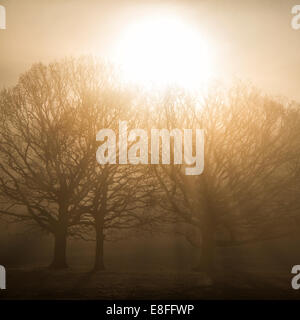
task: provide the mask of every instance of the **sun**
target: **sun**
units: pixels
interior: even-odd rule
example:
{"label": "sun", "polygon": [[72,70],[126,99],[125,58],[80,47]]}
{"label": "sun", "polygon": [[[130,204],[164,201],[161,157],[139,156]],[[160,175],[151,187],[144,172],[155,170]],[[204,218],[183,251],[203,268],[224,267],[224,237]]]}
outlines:
{"label": "sun", "polygon": [[115,49],[114,59],[121,67],[123,80],[137,84],[165,86],[173,84],[192,89],[202,85],[208,81],[212,74],[212,51],[206,39],[200,34],[196,28],[180,19],[180,17],[153,15],[137,21],[129,25],[122,33]]}

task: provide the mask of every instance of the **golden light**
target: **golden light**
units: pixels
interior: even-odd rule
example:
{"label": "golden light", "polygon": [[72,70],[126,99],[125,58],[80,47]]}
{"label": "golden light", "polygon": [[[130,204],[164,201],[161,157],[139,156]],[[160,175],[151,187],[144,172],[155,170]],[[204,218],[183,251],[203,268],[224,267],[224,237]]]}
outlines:
{"label": "golden light", "polygon": [[124,79],[133,83],[145,85],[158,85],[160,86],[174,84],[190,89],[196,88],[206,83],[212,74],[212,52],[207,41],[197,30],[177,17],[153,15],[147,18],[144,18],[132,24],[126,28],[120,38],[114,54],[114,60],[121,66],[123,78]]}

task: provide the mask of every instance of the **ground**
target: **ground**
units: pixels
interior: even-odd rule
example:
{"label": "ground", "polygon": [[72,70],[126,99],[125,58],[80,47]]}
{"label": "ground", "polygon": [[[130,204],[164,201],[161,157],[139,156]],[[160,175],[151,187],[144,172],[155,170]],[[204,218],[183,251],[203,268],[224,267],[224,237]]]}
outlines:
{"label": "ground", "polygon": [[230,299],[300,299],[300,290],[296,291],[291,288],[291,274],[277,274],[244,272],[244,273],[235,272],[227,273],[219,272],[214,274],[213,284],[204,274],[193,272],[182,272],[166,271],[144,272],[140,271],[124,272],[101,271],[92,273],[87,270],[70,268],[62,271],[55,271],[45,268],[24,268],[22,269],[7,269],[7,290],[0,291],[0,299],[103,299],[107,300],[116,299]]}

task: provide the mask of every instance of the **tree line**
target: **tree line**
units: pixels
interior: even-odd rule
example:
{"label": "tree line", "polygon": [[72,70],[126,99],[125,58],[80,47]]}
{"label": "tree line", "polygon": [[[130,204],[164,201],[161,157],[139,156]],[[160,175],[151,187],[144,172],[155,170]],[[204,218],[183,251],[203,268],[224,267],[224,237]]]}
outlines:
{"label": "tree line", "polygon": [[[300,105],[294,102],[271,98],[248,85],[238,84],[228,89],[216,86],[204,93],[193,94],[179,88],[149,91],[129,86],[119,81],[117,67],[85,57],[66,59],[46,65],[39,63],[20,76],[17,85],[2,90],[0,94],[0,208],[1,217],[7,221],[34,225],[54,237],[52,268],[67,268],[66,254],[68,238],[91,239],[95,240],[94,270],[104,269],[104,244],[106,240],[115,240],[140,232],[159,232],[169,225],[175,225],[174,230],[199,249],[200,261],[195,270],[209,272],[213,271],[215,249],[220,246],[233,246],[285,236],[297,231],[299,223],[300,151]],[[99,144],[96,140],[96,133],[103,128],[109,128],[117,132],[120,120],[127,121],[128,128],[142,128],[150,132],[151,128],[180,129],[203,129],[205,138],[204,171],[200,176],[186,176],[183,165],[174,164],[144,165],[111,164],[101,165],[96,162],[96,152]],[[174,154],[174,141],[171,137],[171,159]]]}

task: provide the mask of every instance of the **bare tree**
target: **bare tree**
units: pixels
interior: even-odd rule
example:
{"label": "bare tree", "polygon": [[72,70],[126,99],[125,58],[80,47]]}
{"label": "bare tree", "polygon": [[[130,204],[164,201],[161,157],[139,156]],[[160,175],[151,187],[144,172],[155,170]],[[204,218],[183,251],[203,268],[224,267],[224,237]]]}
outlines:
{"label": "bare tree", "polygon": [[91,93],[97,94],[110,81],[107,69],[83,59],[71,59],[48,65],[36,64],[26,73],[21,76],[18,83],[14,88],[2,91],[0,103],[1,110],[0,155],[1,159],[0,170],[0,189],[2,201],[1,213],[16,219],[36,224],[48,233],[53,234],[55,241],[52,267],[57,268],[67,267],[66,256],[67,235],[73,235],[82,213],[82,204],[90,189],[90,179],[95,169],[95,143],[91,138],[93,131],[85,116],[85,112],[93,102]]}
{"label": "bare tree", "polygon": [[[176,218],[180,223],[192,226],[199,232],[194,232],[195,237],[189,233],[184,232],[188,240],[201,248],[201,261],[196,270],[212,272],[214,264],[214,252],[216,246],[230,246],[253,241],[258,241],[280,236],[287,233],[286,227],[290,220],[282,216],[275,208],[275,201],[285,187],[290,183],[290,179],[286,172],[288,166],[294,155],[291,151],[291,141],[298,139],[295,131],[296,125],[287,124],[287,120],[290,116],[290,109],[279,103],[267,97],[260,94],[253,88],[239,86],[225,92],[221,92],[215,89],[212,95],[193,97],[177,90],[175,93],[170,91],[159,100],[157,110],[153,121],[167,128],[176,128],[205,129],[205,170],[200,176],[186,176],[181,166],[176,165],[157,167],[156,176],[165,193],[166,201],[162,202],[164,209],[174,213]],[[191,227],[187,227],[187,231],[191,232]]]}
{"label": "bare tree", "polygon": [[[77,229],[77,234],[84,238],[88,237],[91,229],[95,235],[96,244],[95,251],[94,270],[99,270],[104,269],[104,241],[117,240],[132,236],[138,233],[141,229],[144,231],[153,230],[152,226],[159,221],[160,212],[154,212],[155,205],[154,200],[157,187],[149,166],[138,164],[134,165],[130,164],[120,164],[119,159],[120,147],[118,138],[116,141],[116,156],[117,160],[115,164],[97,164],[94,158],[95,169],[93,173],[89,178],[89,182],[90,188],[81,208],[82,213]],[[119,127],[120,121],[126,121],[128,133],[122,138],[127,140],[129,131],[133,128],[138,127],[141,122],[141,117],[142,109],[138,107],[140,100],[136,91],[134,95],[130,94],[131,90],[126,86],[122,100],[120,96],[121,90],[117,92],[111,92],[107,100],[107,104],[108,108],[103,108],[103,100],[100,94],[98,102],[95,100],[90,109],[85,111],[85,116],[94,132],[91,138],[95,144],[95,150],[102,143],[96,142],[96,135],[99,130],[108,128],[115,131],[116,137],[120,136]],[[134,142],[128,142],[128,149]]]}
{"label": "bare tree", "polygon": [[104,262],[104,241],[110,241],[120,240],[137,234],[139,229],[148,230],[155,221],[159,221],[159,216],[153,212],[153,202],[155,186],[152,184],[153,178],[147,173],[147,169],[143,167],[115,165],[107,165],[96,178],[92,184],[88,199],[89,204],[87,214],[82,217],[81,222],[81,231],[86,235],[86,228],[92,227],[95,231],[96,241],[94,266],[94,270],[101,270],[105,269]]}
{"label": "bare tree", "polygon": [[99,165],[96,161],[96,152],[98,145],[96,134],[100,129],[109,128],[118,132],[119,121],[127,119],[129,127],[137,124],[138,113],[135,108],[137,103],[135,95],[119,81],[116,71],[112,66],[94,61],[90,58],[67,59],[47,66],[39,64],[33,66],[30,71],[21,76],[17,86],[1,93],[1,142],[0,189],[2,201],[1,213],[9,217],[37,225],[45,231],[54,235],[55,242],[52,266],[56,268],[67,267],[66,254],[67,236],[91,239],[90,230],[95,231],[96,245],[94,269],[104,269],[103,252],[104,240],[120,238],[126,235],[124,230],[150,227],[151,216],[147,210],[151,203],[155,186],[150,182],[149,167],[136,165]]}

